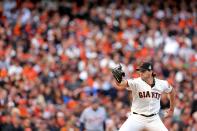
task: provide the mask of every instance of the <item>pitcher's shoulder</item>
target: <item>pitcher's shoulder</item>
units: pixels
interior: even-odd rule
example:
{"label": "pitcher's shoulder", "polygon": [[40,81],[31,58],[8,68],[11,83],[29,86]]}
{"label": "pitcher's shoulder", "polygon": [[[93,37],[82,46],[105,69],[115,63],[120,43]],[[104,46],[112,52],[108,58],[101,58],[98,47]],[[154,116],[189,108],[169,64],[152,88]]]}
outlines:
{"label": "pitcher's shoulder", "polygon": [[156,78],[155,77],[155,81],[158,83],[164,84],[168,83],[167,80]]}

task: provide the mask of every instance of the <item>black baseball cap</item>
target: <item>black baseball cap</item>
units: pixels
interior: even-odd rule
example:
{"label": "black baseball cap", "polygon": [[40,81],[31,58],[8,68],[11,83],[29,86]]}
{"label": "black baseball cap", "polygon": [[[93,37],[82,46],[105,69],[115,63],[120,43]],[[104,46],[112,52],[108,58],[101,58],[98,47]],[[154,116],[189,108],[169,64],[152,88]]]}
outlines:
{"label": "black baseball cap", "polygon": [[148,62],[145,62],[143,63],[135,70],[140,71],[144,71],[148,70],[149,71],[153,70],[153,66],[152,63]]}

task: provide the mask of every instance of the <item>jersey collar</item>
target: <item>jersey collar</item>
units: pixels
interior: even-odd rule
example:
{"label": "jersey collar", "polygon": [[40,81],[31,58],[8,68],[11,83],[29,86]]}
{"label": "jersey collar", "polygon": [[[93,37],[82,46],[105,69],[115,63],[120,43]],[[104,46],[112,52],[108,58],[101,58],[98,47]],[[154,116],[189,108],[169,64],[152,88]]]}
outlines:
{"label": "jersey collar", "polygon": [[153,83],[151,85],[149,84],[141,78],[142,82],[143,81],[152,88],[155,86],[155,78],[153,76]]}

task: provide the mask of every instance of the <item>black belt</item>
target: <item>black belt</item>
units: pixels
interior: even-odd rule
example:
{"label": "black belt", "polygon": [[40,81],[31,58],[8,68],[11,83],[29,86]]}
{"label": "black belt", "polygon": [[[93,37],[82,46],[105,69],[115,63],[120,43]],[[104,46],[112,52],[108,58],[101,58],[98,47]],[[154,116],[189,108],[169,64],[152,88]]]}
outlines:
{"label": "black belt", "polygon": [[141,114],[134,112],[133,113],[133,114],[137,114],[145,117],[151,117],[157,115],[157,113],[151,114],[149,115]]}

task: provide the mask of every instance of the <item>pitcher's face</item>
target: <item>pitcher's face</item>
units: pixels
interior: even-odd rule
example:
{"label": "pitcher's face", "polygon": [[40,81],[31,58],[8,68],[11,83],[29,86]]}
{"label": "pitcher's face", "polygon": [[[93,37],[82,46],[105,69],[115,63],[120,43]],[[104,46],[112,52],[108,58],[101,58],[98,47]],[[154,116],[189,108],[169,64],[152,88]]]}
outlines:
{"label": "pitcher's face", "polygon": [[143,79],[147,79],[152,76],[152,71],[150,70],[151,71],[147,70],[141,70],[140,73],[140,77]]}

